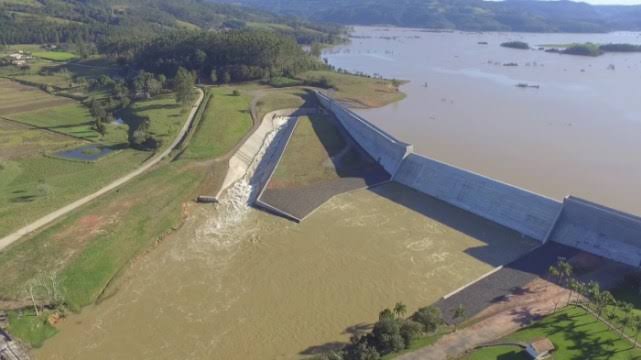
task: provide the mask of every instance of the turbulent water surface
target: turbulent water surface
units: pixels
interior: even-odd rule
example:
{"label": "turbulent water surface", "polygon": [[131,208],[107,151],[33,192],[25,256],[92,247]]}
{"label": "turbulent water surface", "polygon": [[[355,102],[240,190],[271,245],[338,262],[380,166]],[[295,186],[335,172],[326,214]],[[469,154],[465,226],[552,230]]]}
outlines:
{"label": "turbulent water surface", "polygon": [[[637,189],[641,179],[641,96],[638,90],[641,79],[641,53],[608,54],[598,57],[588,57],[554,54],[536,50],[518,50],[500,47],[500,43],[515,40],[528,42],[532,46],[577,43],[626,43],[641,44],[641,33],[581,34],[449,33],[438,33],[404,29],[357,27],[351,44],[327,50],[324,56],[336,67],[412,81],[401,88],[409,95],[404,101],[379,109],[360,111],[365,117],[403,140],[413,144],[418,152],[558,199],[569,194],[579,196],[641,215],[641,202]],[[539,85],[539,89],[516,87],[520,83]],[[512,62],[519,66],[503,66]]]}

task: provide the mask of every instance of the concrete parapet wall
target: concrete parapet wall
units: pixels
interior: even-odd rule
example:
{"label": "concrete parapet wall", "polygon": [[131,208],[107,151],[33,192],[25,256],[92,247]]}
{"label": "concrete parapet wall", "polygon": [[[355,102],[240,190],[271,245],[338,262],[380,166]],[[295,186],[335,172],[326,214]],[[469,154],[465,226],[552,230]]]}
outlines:
{"label": "concrete parapet wall", "polygon": [[265,115],[259,125],[255,130],[236,151],[229,159],[229,169],[221,187],[216,197],[220,198],[221,194],[233,184],[245,176],[248,170],[250,165],[254,160],[258,154],[263,144],[268,133],[274,130],[277,126],[274,122],[274,120],[281,117],[300,116],[311,114],[317,110],[313,108],[300,108],[296,109],[287,109],[274,111]]}
{"label": "concrete parapet wall", "polygon": [[378,163],[391,175],[395,174],[403,160],[413,149],[411,145],[398,140],[393,137],[327,96],[319,92],[315,92],[322,106],[333,114],[356,142]]}
{"label": "concrete parapet wall", "polygon": [[612,209],[571,196],[565,199],[562,212],[554,229],[550,235],[550,240],[633,266],[639,266],[641,262],[641,218]]}
{"label": "concrete parapet wall", "polygon": [[415,154],[410,154],[404,161],[394,177],[395,181],[439,199],[540,241],[544,241],[548,233],[554,224],[561,207],[561,203],[531,192],[443,163]]}

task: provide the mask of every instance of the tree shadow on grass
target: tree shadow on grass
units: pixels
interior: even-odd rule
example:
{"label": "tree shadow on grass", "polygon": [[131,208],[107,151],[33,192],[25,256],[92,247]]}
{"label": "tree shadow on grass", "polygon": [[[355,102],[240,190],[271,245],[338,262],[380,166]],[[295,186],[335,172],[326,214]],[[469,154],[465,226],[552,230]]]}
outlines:
{"label": "tree shadow on grass", "polygon": [[[299,354],[304,355],[317,355],[325,353],[332,351],[336,351],[341,349],[347,345],[350,345],[346,342],[329,342],[321,345],[311,346],[300,352]],[[360,323],[348,327],[341,333],[344,335],[357,336],[366,334],[372,330],[374,324]]]}
{"label": "tree shadow on grass", "polygon": [[180,104],[149,104],[151,105],[146,105],[140,106],[136,108],[136,112],[141,112],[157,110],[168,110],[180,108]]}
{"label": "tree shadow on grass", "polygon": [[38,197],[39,196],[33,195],[25,195],[21,196],[15,197],[10,200],[10,202],[15,203],[27,203],[35,201]]}

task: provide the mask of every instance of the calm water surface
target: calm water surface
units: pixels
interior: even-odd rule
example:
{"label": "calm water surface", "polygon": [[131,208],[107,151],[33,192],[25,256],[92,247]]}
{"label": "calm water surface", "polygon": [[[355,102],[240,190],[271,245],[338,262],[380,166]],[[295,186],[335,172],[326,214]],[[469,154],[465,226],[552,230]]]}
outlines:
{"label": "calm water surface", "polygon": [[[357,27],[351,44],[328,50],[323,56],[332,64],[340,68],[412,81],[401,89],[409,95],[404,101],[379,109],[359,111],[368,119],[403,140],[413,144],[417,152],[559,199],[569,193],[641,215],[641,198],[638,187],[641,182],[641,100],[641,54],[607,54],[596,58],[553,54],[535,50],[525,51],[499,47],[500,43],[513,40],[527,41],[530,45],[594,42],[599,43],[628,43],[641,44],[641,33],[583,34],[445,33],[424,32],[416,30]],[[524,89],[515,87],[519,83],[539,85],[539,89]],[[509,62],[518,63],[516,67],[502,66]]]}

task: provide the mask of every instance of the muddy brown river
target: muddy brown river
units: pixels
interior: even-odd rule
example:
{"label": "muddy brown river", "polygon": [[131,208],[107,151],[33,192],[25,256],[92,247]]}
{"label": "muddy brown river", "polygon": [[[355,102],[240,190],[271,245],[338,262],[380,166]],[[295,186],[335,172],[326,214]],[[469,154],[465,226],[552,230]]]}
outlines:
{"label": "muddy brown river", "polygon": [[[34,354],[40,359],[296,359],[347,341],[351,334],[375,321],[380,310],[402,300],[411,312],[430,303],[498,266],[514,259],[537,245],[514,233],[392,183],[373,190],[361,190],[336,197],[299,225],[248,207],[249,186],[243,181],[226,194],[218,207],[194,207],[186,224],[125,271],[117,292],[100,303],[68,317],[61,325],[59,333]],[[333,50],[329,61],[341,67],[414,80],[403,88],[409,94],[405,101],[382,109],[362,111],[366,117],[412,144],[421,152],[557,198],[568,192],[639,213],[641,209],[635,188],[641,178],[638,164],[641,104],[634,85],[639,83],[641,55],[608,55],[598,58],[582,58],[499,48],[498,42],[517,39],[535,43],[620,40],[626,42],[641,42],[636,34],[582,35],[446,34],[401,30],[381,31],[370,28],[356,28],[357,36],[373,36]],[[539,89],[516,89],[518,81],[541,85]],[[494,62],[518,62],[520,66],[508,69]],[[611,62],[616,70],[606,69]]]}
{"label": "muddy brown river", "polygon": [[127,271],[118,292],[98,305],[90,307],[64,321],[58,334],[35,354],[40,359],[294,359],[336,343],[348,341],[352,331],[375,320],[380,310],[402,300],[411,309],[426,305],[499,265],[516,258],[536,244],[515,234],[396,185],[386,185],[374,191],[362,190],[335,197],[301,225],[244,206],[239,202],[228,201],[218,210],[197,207],[185,226]]}

